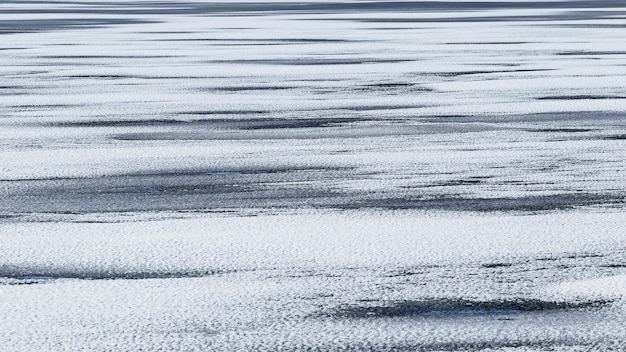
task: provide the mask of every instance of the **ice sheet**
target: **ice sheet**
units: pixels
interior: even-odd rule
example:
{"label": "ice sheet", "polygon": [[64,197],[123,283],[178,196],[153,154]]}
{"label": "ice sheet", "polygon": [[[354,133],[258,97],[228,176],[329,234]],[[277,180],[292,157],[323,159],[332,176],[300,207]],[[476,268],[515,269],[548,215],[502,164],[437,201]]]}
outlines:
{"label": "ice sheet", "polygon": [[624,311],[626,164],[626,75],[623,20],[626,8],[620,1],[242,1],[64,1],[6,1],[0,4],[0,321],[0,351],[137,351],[141,350],[232,351],[399,351],[617,351],[625,349]]}

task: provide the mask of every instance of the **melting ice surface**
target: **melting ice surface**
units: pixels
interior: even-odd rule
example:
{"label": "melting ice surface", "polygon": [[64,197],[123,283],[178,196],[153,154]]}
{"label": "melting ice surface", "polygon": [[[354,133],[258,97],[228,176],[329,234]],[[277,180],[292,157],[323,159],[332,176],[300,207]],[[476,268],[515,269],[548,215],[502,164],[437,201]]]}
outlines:
{"label": "melting ice surface", "polygon": [[3,1],[0,8],[0,351],[109,351],[170,350],[193,351],[618,351],[626,349],[626,245],[626,166],[625,7],[620,1],[227,1],[113,2],[109,1]]}

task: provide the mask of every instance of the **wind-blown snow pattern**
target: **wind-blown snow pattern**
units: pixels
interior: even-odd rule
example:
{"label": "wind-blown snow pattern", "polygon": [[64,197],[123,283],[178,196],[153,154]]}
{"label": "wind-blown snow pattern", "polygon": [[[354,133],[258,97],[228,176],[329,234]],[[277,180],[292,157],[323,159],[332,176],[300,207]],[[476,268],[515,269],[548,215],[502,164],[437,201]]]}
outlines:
{"label": "wind-blown snow pattern", "polygon": [[0,3],[0,351],[624,351],[626,344],[626,3],[611,0],[459,1],[198,1],[11,0]]}

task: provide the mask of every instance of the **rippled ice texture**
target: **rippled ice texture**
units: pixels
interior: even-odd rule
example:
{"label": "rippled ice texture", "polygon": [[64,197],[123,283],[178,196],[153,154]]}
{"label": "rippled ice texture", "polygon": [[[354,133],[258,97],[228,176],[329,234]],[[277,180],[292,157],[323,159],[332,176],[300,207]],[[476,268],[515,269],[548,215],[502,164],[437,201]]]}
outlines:
{"label": "rippled ice texture", "polygon": [[303,351],[620,351],[626,349],[626,229],[626,64],[626,6],[620,1],[255,1],[11,1],[0,3],[0,327],[0,351]]}

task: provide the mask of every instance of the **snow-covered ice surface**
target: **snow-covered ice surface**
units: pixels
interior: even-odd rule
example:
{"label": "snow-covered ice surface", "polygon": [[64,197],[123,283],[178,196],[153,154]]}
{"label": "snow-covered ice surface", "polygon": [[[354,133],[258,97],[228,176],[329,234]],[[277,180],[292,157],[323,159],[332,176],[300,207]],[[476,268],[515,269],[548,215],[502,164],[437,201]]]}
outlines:
{"label": "snow-covered ice surface", "polygon": [[0,351],[478,351],[624,351],[626,344],[626,5],[621,1],[260,1],[8,1],[0,3]]}

